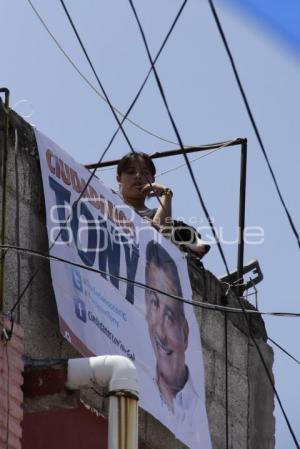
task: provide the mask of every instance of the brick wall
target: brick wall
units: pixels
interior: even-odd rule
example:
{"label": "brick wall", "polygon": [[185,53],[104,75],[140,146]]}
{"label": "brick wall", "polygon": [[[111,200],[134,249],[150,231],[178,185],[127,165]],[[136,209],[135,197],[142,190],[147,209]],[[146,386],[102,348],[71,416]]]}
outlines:
{"label": "brick wall", "polygon": [[[22,429],[21,424],[23,416],[23,410],[22,406],[23,398],[23,393],[21,388],[23,381],[22,375],[24,364],[22,359],[23,351],[23,332],[20,326],[15,324],[12,338],[7,341],[2,337],[0,341],[0,449],[20,449],[21,445]],[[9,330],[10,328],[10,321],[0,315],[0,332],[3,337],[3,328]]]}

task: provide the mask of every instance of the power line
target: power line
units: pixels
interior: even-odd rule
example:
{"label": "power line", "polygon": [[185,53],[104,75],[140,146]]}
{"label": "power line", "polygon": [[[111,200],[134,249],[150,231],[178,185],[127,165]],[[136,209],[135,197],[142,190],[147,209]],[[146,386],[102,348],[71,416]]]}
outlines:
{"label": "power line", "polygon": [[278,348],[292,359],[298,364],[300,365],[300,361],[296,359],[296,358],[280,345],[278,343],[268,336],[268,340],[272,343]]}
{"label": "power line", "polygon": [[[275,186],[282,205],[285,211],[292,230],[296,238],[299,249],[300,247],[300,238],[282,195],[277,181],[268,157],[261,137],[249,104],[243,87],[231,52],[219,19],[212,0],[208,0],[213,15],[231,64],[241,94],[249,117],[264,157],[265,159]],[[238,297],[240,305],[244,312],[245,319],[248,325],[249,330],[249,334],[255,346],[265,370],[267,376],[274,392],[287,425],[296,447],[299,449],[299,444],[297,439],[283,406],[268,368],[261,351],[254,337],[250,324],[249,318],[245,311],[245,309],[240,298]]]}
{"label": "power line", "polygon": [[[152,287],[148,286],[142,282],[131,280],[123,276],[112,274],[103,270],[97,269],[62,258],[58,256],[53,255],[44,252],[23,247],[19,247],[12,245],[0,245],[0,250],[7,250],[7,249],[44,259],[56,261],[70,265],[91,272],[98,274],[107,275],[112,278],[117,279],[123,282],[130,283],[138,287],[151,291],[162,294],[171,298],[175,300],[180,301],[187,304],[210,309],[213,309],[217,311],[227,311],[240,313],[242,309],[238,309],[230,307],[221,306],[214,304],[198,301],[189,300],[177,295],[170,294],[159,289]],[[32,281],[36,276],[39,270],[35,270],[37,271],[31,276],[30,281]],[[27,284],[20,295],[23,297],[28,287]],[[260,312],[254,310],[248,309],[250,313],[250,310],[255,313],[260,314]],[[11,310],[11,311],[15,310],[17,303],[16,303]]]}
{"label": "power line", "polygon": [[214,18],[228,56],[240,91],[242,97],[250,120],[264,157],[275,186],[278,196],[287,216],[292,231],[296,238],[298,245],[300,250],[300,238],[293,220],[284,200],[281,192],[275,175],[271,165],[264,145],[259,131],[252,112],[244,89],[242,84],[230,49],[223,29],[221,24],[217,13],[212,0],[208,0]]}
{"label": "power line", "polygon": [[[46,23],[37,10],[33,4],[31,0],[27,0],[32,9],[46,31],[54,42],[57,47],[72,66],[79,75],[84,81],[94,92],[98,96],[104,101],[107,102],[105,96],[98,90],[96,88],[80,70],[58,41],[50,30]],[[177,143],[162,137],[150,131],[137,123],[131,119],[125,114],[118,109],[117,107],[113,106],[114,109],[120,116],[124,118],[131,124],[142,131],[162,141],[172,144],[177,145]],[[150,73],[146,76],[148,77]]]}
{"label": "power line", "polygon": [[[98,274],[106,275],[112,278],[120,280],[122,282],[130,283],[140,288],[162,294],[175,300],[180,301],[186,304],[219,312],[244,313],[241,308],[229,307],[202,301],[189,300],[180,296],[171,294],[159,289],[147,285],[141,282],[128,279],[127,277],[114,274],[112,274],[104,270],[95,269],[82,264],[71,261],[67,259],[52,255],[44,252],[23,247],[19,247],[12,245],[0,245],[0,251],[10,250],[23,253],[32,256],[48,260],[52,260],[63,263]],[[266,312],[253,309],[245,309],[245,312],[249,315],[268,315],[282,317],[293,317],[300,318],[300,312]],[[31,280],[36,277],[40,268],[33,273],[30,279]],[[23,297],[28,287],[26,286],[20,295]],[[15,304],[11,310],[11,311],[15,310],[17,304]],[[229,286],[234,287],[238,285],[234,283]],[[230,289],[227,289],[227,295],[228,293]]]}
{"label": "power line", "polygon": [[[212,150],[205,154],[192,159],[190,162],[191,163],[195,162],[201,159],[209,156],[225,147],[231,145],[227,143],[217,148]],[[169,169],[157,174],[156,173],[156,178],[162,176],[178,169],[186,166],[186,163],[182,163]]]}
{"label": "power line", "polygon": [[65,4],[64,0],[60,0],[60,2],[77,39],[78,42],[85,56],[94,75],[100,88],[103,93],[106,100],[113,115],[118,124],[121,131],[131,151],[135,152],[131,142],[126,133],[118,117],[102,83],[96,71],[89,55],[87,51],[79,34],[75,25]]}
{"label": "power line", "polygon": [[[153,67],[153,71],[158,87],[160,93],[169,117],[171,123],[180,147],[184,152],[184,146],[179,132],[176,125],[173,117],[170,110],[163,88],[151,55],[145,34],[138,16],[134,5],[132,0],[129,0],[129,2],[136,20],[145,46],[146,51],[151,67]],[[229,270],[225,256],[218,237],[213,224],[213,221],[210,216],[200,191],[187,155],[183,153],[184,158],[189,172],[200,202],[218,247],[219,251],[227,272],[229,275]]]}
{"label": "power line", "polygon": [[[97,81],[99,86],[103,93],[114,117],[118,124],[118,126],[122,133],[132,153],[136,153],[135,149],[134,149],[130,140],[123,127],[123,123],[119,119],[110,100],[102,83],[96,71],[77,29],[75,25],[65,4],[64,0],[59,0],[71,26],[73,30],[81,48],[90,66]],[[158,195],[155,190],[152,186],[152,183],[148,176],[144,173],[143,175],[152,189],[161,207],[164,209],[164,207]],[[187,0],[184,0],[179,12],[176,17],[173,25],[164,42],[165,43],[182,12]],[[155,70],[153,63],[151,69]]]}
{"label": "power line", "polygon": [[[118,123],[118,127],[109,142],[107,146],[103,152],[98,162],[100,164],[113,142],[120,128],[124,131],[122,127],[123,124],[139,97],[150,75],[152,68],[151,68],[142,84],[129,108],[120,123],[118,119],[115,115]],[[173,30],[182,12],[187,0],[185,0],[182,5],[177,14],[157,54],[155,60],[157,60]],[[11,314],[12,324],[13,328],[14,312],[15,308],[21,301],[26,292],[38,273],[38,269],[31,277],[28,281],[22,292],[18,298],[14,307]],[[95,167],[91,173],[89,178],[86,184],[78,197],[75,201],[72,206],[73,207],[79,202],[86,190],[96,172],[97,168]],[[61,234],[62,228],[57,235],[49,250],[51,250]],[[41,18],[35,9],[30,0],[28,0],[33,9],[41,20],[45,27],[46,26]],[[69,215],[61,228],[65,227],[71,217]],[[102,85],[99,79],[100,86],[102,89]],[[159,204],[161,203],[158,197]],[[133,148],[130,149],[134,152]]]}
{"label": "power line", "polygon": [[276,388],[270,372],[267,365],[261,350],[253,334],[250,322],[249,317],[246,312],[242,301],[239,296],[237,296],[240,306],[243,311],[244,316],[249,330],[249,335],[251,339],[254,344],[262,363],[267,376],[279,405],[287,425],[294,442],[297,449],[300,449],[300,447],[295,434],[289,420],[282,403]]}
{"label": "power line", "polygon": [[[138,99],[149,77],[152,70],[152,66],[150,69],[146,77],[140,87],[135,97],[126,113],[123,118],[121,123],[115,113],[110,101],[98,76],[88,55],[77,31],[75,26],[65,5],[63,1],[61,0],[62,5],[83,51],[87,59],[102,90],[116,120],[118,124],[118,127],[113,135],[104,151],[101,156],[98,162],[98,166],[101,163],[104,157],[111,146],[119,130],[121,129],[124,136],[127,141],[132,152],[135,153],[135,151],[132,146],[122,126],[127,118]],[[155,63],[159,57],[171,34],[178,20],[179,19],[187,1],[185,0],[182,4],[158,52],[156,56]],[[97,168],[95,167],[90,176],[84,188],[77,199],[74,203],[73,206],[80,201],[87,188],[90,183],[96,172]],[[57,236],[50,248],[51,249],[54,245],[58,238],[61,233],[61,230]],[[145,176],[150,185],[152,185],[150,180]],[[161,204],[160,198],[156,195],[159,203]],[[68,217],[64,225],[66,225],[70,217]]]}
{"label": "power line", "polygon": [[[101,274],[106,274],[125,282],[129,282],[141,288],[159,293],[172,298],[173,299],[181,301],[187,304],[216,311],[235,312],[240,312],[244,314],[249,329],[249,333],[253,341],[265,368],[268,377],[283,413],[298,449],[299,447],[296,438],[291,427],[275,386],[267,367],[266,363],[254,337],[251,328],[248,316],[249,313],[255,312],[261,315],[261,312],[252,310],[246,309],[238,297],[241,309],[237,309],[229,307],[224,307],[213,304],[196,301],[185,300],[184,298],[164,292],[159,289],[151,287],[139,282],[129,280],[125,277],[113,275],[102,270],[96,270],[91,268],[62,258],[37,251],[24,248],[18,248],[13,246],[1,245],[0,249],[7,251],[9,249],[22,252],[49,260],[51,259],[83,269]],[[269,337],[270,342],[271,341],[299,364],[300,362],[292,356],[277,343]],[[15,303],[14,309],[17,305]]]}

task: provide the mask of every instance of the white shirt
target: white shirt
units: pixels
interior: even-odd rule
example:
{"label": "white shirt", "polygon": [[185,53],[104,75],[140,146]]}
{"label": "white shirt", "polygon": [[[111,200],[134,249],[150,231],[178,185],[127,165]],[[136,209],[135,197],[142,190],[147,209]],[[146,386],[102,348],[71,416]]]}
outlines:
{"label": "white shirt", "polygon": [[188,378],[182,390],[179,391],[173,399],[173,404],[174,412],[170,410],[163,396],[160,391],[157,383],[157,379],[153,379],[158,393],[160,397],[161,412],[161,422],[168,427],[175,435],[179,439],[186,442],[191,449],[211,449],[211,444],[208,429],[207,417],[204,403],[197,392],[190,375],[188,372]]}

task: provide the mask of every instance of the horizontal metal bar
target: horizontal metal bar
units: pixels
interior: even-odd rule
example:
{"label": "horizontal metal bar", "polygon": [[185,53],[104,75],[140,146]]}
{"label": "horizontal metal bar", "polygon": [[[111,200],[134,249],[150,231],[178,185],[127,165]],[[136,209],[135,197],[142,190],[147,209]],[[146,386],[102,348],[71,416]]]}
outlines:
{"label": "horizontal metal bar", "polygon": [[[190,147],[186,147],[184,150],[180,149],[169,150],[152,153],[148,155],[153,159],[165,157],[174,156],[180,155],[185,153],[186,154],[195,152],[206,151],[223,147],[227,147],[232,146],[239,145],[243,144],[246,140],[245,138],[237,138],[237,139],[221,142],[204,145],[194,146]],[[100,164],[98,163],[86,164],[85,167],[89,169],[92,169],[117,165],[120,159],[114,159],[116,160],[105,161]]]}

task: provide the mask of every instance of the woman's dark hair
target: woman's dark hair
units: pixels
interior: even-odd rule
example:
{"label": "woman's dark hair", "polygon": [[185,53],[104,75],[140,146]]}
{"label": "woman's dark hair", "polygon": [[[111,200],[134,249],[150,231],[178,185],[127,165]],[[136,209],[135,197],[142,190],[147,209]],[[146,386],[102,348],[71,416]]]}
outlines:
{"label": "woman's dark hair", "polygon": [[117,166],[117,175],[121,176],[121,173],[125,171],[131,161],[137,160],[141,158],[146,162],[153,177],[156,173],[156,169],[154,164],[152,160],[149,155],[143,152],[131,152],[127,154],[119,161],[119,162]]}

